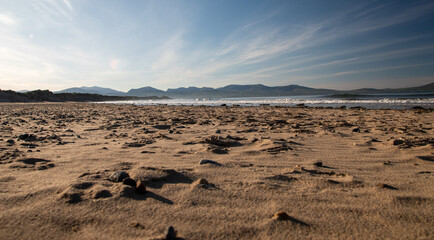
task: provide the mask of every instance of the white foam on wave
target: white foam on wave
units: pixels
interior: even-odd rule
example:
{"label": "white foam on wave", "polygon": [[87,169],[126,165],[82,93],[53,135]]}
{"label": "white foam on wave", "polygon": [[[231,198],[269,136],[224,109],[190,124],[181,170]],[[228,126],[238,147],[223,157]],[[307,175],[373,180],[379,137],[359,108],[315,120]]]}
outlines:
{"label": "white foam on wave", "polygon": [[303,104],[311,106],[335,106],[342,105],[353,106],[358,105],[370,108],[387,108],[391,107],[404,108],[419,105],[427,107],[434,107],[434,98],[392,98],[370,99],[348,99],[328,98],[324,98],[300,96],[301,97],[272,97],[250,98],[234,98],[212,99],[176,99],[154,100],[136,100],[122,101],[104,102],[107,103],[123,104],[144,105],[194,105],[217,106],[225,104],[229,106],[233,105],[248,106],[258,106],[262,105],[281,106],[291,106],[299,104]]}

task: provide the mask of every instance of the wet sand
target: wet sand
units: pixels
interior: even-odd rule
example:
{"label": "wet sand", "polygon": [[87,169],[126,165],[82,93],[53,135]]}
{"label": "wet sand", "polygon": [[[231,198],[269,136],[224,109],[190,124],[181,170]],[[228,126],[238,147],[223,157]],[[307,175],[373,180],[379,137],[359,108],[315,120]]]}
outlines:
{"label": "wet sand", "polygon": [[[171,225],[180,239],[432,239],[434,235],[434,137],[433,131],[434,113],[429,110],[388,110],[256,107],[140,106],[79,103],[43,104],[0,104],[0,239],[164,239]],[[137,191],[136,187],[110,180],[110,176],[117,171],[124,171],[135,181],[141,181],[147,192]]]}

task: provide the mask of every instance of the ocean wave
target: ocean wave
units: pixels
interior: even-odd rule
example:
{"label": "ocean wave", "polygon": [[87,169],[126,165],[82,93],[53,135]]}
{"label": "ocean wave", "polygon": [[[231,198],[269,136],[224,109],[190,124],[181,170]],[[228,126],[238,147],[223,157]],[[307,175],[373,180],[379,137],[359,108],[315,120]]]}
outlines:
{"label": "ocean wave", "polygon": [[276,97],[246,98],[208,99],[178,99],[156,100],[139,100],[121,101],[109,102],[107,103],[142,105],[196,105],[215,106],[226,105],[231,106],[235,105],[246,106],[261,106],[265,105],[276,106],[292,106],[302,104],[310,106],[352,106],[359,105],[363,107],[372,108],[407,108],[419,105],[427,107],[434,107],[434,98],[406,98],[408,99],[399,98],[363,99],[351,99],[325,98],[305,97]]}

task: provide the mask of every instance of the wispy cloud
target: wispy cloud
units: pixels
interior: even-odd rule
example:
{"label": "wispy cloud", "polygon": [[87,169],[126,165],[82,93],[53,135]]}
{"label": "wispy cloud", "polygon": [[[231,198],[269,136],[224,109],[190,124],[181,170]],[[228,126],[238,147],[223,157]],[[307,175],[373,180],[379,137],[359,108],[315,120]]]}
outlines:
{"label": "wispy cloud", "polygon": [[[434,45],[427,45],[413,48],[409,48],[389,51],[385,51],[381,53],[367,54],[368,55],[354,57],[335,60],[327,61],[323,63],[317,64],[309,64],[303,67],[289,68],[287,67],[298,65],[301,63],[299,62],[291,62],[291,63],[263,69],[253,73],[261,73],[274,71],[281,70],[280,74],[285,73],[291,73],[322,68],[332,66],[355,65],[355,64],[380,62],[389,59],[395,59],[406,58],[412,56],[424,55],[434,52]],[[323,56],[314,58],[315,60],[319,60],[331,57],[328,55]],[[367,48],[362,48],[352,52],[359,52]],[[313,59],[306,59],[301,61],[305,63]],[[344,51],[341,53],[333,56],[344,55]]]}
{"label": "wispy cloud", "polygon": [[[296,78],[303,81],[320,79],[324,79],[336,77],[339,77],[347,75],[353,75],[363,73],[369,73],[383,71],[395,70],[406,69],[406,70],[432,66],[434,65],[434,62],[428,62],[430,63],[416,64],[400,65],[384,67],[377,68],[373,68],[358,70],[344,71],[340,72],[336,72],[329,74],[312,75],[296,76],[294,77]],[[434,75],[429,77],[425,77],[424,79],[434,79]]]}
{"label": "wispy cloud", "polygon": [[68,0],[63,0],[64,4],[67,6],[70,11],[73,11],[73,8],[71,4]]}
{"label": "wispy cloud", "polygon": [[166,70],[170,67],[172,67],[177,64],[180,59],[180,56],[179,51],[182,49],[183,45],[182,35],[181,33],[177,33],[164,43],[161,46],[156,52],[158,59],[153,63],[152,64],[152,69],[155,71],[159,71]]}
{"label": "wispy cloud", "polygon": [[35,10],[39,12],[42,16],[51,18],[51,19],[55,20],[64,19],[73,20],[72,14],[73,10],[72,6],[68,0],[64,0],[62,5],[59,1],[53,0],[41,0],[39,1],[33,1],[32,3]]}
{"label": "wispy cloud", "polygon": [[12,14],[8,13],[0,13],[0,24],[6,25],[7,26],[11,26],[16,25],[18,21]]}
{"label": "wispy cloud", "polygon": [[430,66],[434,65],[434,62],[428,62],[430,63],[414,64],[401,65],[385,67],[377,68],[372,68],[360,70],[349,71],[345,72],[341,72],[335,73],[329,76],[340,76],[344,75],[361,73],[372,72],[384,71],[388,70],[405,69],[419,68],[422,67]]}

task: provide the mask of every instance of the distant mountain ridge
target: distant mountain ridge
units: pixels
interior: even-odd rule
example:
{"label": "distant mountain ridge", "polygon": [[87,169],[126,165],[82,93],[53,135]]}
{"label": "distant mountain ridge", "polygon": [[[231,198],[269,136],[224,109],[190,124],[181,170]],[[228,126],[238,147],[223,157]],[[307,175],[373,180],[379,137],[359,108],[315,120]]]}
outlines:
{"label": "distant mountain ridge", "polygon": [[84,87],[78,87],[70,88],[59,91],[53,92],[56,93],[80,93],[93,94],[97,94],[109,96],[123,96],[126,94],[123,92],[119,91],[109,88],[105,88],[96,86],[90,87],[86,87],[82,86]]}
{"label": "distant mountain ridge", "polygon": [[144,97],[149,96],[163,96],[165,95],[165,91],[160,90],[149,86],[145,87],[144,87],[136,89],[131,89],[126,93],[124,93],[125,95],[134,96]]}
{"label": "distant mountain ridge", "polygon": [[348,91],[345,91],[345,93],[350,93],[361,94],[365,93],[366,94],[385,93],[415,93],[430,92],[434,92],[434,82],[432,83],[417,87],[405,88],[401,88],[393,89],[391,88],[383,89],[365,88]]}
{"label": "distant mountain ridge", "polygon": [[131,96],[142,97],[159,96],[157,97],[166,96],[172,98],[219,98],[242,97],[261,97],[284,96],[311,95],[349,94],[370,94],[393,93],[411,93],[434,92],[434,82],[429,84],[417,87],[407,88],[398,88],[394,89],[390,88],[384,89],[365,88],[345,91],[340,90],[313,88],[296,85],[279,86],[271,87],[260,84],[248,85],[238,85],[234,84],[223,87],[217,88],[204,87],[200,88],[196,87],[184,87],[173,89],[170,88],[165,91],[158,89],[149,86],[130,90],[127,92],[118,91],[110,88],[94,87],[69,88],[55,93],[84,93],[105,95],[112,96]]}

